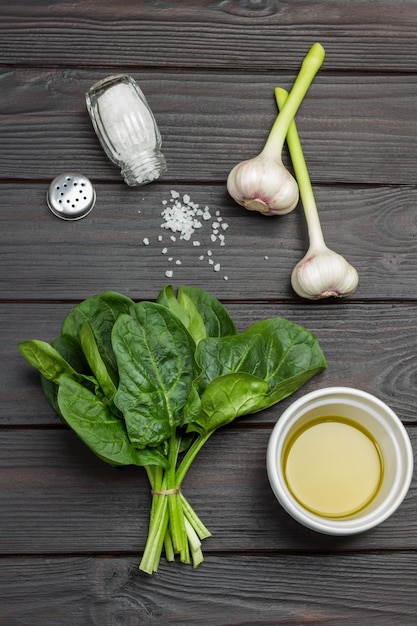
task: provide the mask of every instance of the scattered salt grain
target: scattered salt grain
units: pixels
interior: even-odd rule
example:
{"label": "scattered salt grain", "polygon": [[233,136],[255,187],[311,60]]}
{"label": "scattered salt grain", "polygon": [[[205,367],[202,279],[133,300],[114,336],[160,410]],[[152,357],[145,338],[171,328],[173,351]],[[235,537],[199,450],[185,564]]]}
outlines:
{"label": "scattered salt grain", "polygon": [[143,244],[147,246],[150,243],[148,238],[146,237],[144,238],[143,239]]}
{"label": "scattered salt grain", "polygon": [[165,272],[165,276],[168,278],[172,278],[173,276],[173,272],[172,270],[168,270]]}
{"label": "scattered salt grain", "polygon": [[220,270],[220,263],[216,263],[214,266],[214,268],[213,268],[215,272],[221,271]]}

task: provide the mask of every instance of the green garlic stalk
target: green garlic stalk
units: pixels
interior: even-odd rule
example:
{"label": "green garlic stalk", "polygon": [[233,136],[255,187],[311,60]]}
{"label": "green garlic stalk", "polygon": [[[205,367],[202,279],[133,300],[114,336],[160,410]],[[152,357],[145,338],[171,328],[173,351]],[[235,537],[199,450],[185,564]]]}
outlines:
{"label": "green garlic stalk", "polygon": [[[287,135],[287,143],[299,188],[302,203],[307,223],[309,239],[309,247],[306,254],[295,267],[292,273],[291,282],[294,291],[301,297],[313,300],[320,299],[332,296],[341,297],[350,295],[356,290],[358,283],[358,275],[356,270],[344,257],[328,248],[325,243],[312,186],[295,122],[291,121]],[[281,88],[275,88],[275,94],[278,108],[284,110],[288,96],[287,92]]]}
{"label": "green garlic stalk", "polygon": [[299,193],[297,184],[290,172],[285,168],[282,162],[282,152],[285,139],[289,126],[316,74],[324,61],[325,51],[319,43],[314,43],[303,62],[287,101],[276,118],[263,149],[259,155],[236,165],[229,174],[227,181],[227,188],[230,195],[235,199],[237,203],[252,211],[256,211],[268,216],[286,214],[293,210],[299,201]]}

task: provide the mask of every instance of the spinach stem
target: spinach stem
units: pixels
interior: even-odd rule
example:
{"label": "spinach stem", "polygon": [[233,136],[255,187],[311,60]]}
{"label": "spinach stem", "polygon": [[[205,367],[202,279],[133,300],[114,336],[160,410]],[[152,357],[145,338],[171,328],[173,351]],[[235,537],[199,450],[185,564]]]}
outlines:
{"label": "spinach stem", "polygon": [[181,492],[180,496],[185,517],[191,524],[201,541],[206,538],[211,537],[211,533],[203,523],[182,493]]}
{"label": "spinach stem", "polygon": [[180,553],[180,561],[185,564],[189,564],[191,562],[190,547],[188,541],[185,541],[182,549]]}
{"label": "spinach stem", "polygon": [[[168,529],[167,530],[166,534],[165,532],[164,543],[165,557],[167,561],[172,562],[175,560],[175,555],[173,547],[171,535]],[[156,567],[154,571],[156,571]]]}
{"label": "spinach stem", "polygon": [[197,455],[200,450],[204,445],[213,433],[215,431],[211,431],[204,434],[200,434],[193,443],[188,450],[184,456],[177,470],[176,475],[176,480],[179,487],[181,486],[186,474],[194,459]]}
{"label": "spinach stem", "polygon": [[194,569],[199,566],[202,562],[204,560],[201,548],[201,542],[197,534],[192,526],[189,521],[185,519],[186,530],[189,542],[190,549],[191,553],[191,557],[193,564]]}
{"label": "spinach stem", "polygon": [[[208,538],[211,534],[182,493],[178,492],[170,494],[153,494],[152,501],[148,536],[140,567],[142,571],[151,574],[158,569],[163,547],[167,561],[174,561],[175,553],[179,553],[181,562],[192,563],[194,568],[203,562],[204,558],[201,548],[201,540]],[[145,466],[151,488],[155,491],[161,491],[179,488],[178,475],[175,471],[180,443],[180,438],[172,437],[169,454],[170,466],[165,472],[160,466]],[[210,435],[205,435],[198,437],[191,447],[180,465],[181,471],[179,475],[183,479],[193,459]]]}
{"label": "spinach stem", "polygon": [[[183,512],[179,497],[179,493],[173,493],[168,496],[168,502],[170,522],[170,527],[174,551],[176,553],[181,553],[186,543],[186,536]],[[169,453],[168,457],[169,461],[169,467],[167,470],[168,477],[167,484],[167,490],[173,490],[179,488],[176,476],[176,470],[180,441],[180,437],[177,438],[176,433],[174,428],[170,438]]]}
{"label": "spinach stem", "polygon": [[144,552],[139,567],[139,569],[151,575],[157,569],[159,562],[164,540],[167,530],[169,518],[167,496],[154,493],[152,505],[152,515],[150,519],[149,530]]}

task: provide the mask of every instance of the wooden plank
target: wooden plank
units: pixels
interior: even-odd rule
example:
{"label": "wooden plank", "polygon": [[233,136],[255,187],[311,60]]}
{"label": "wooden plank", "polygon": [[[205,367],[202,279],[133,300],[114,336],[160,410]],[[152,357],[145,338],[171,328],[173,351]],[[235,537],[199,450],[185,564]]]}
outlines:
{"label": "wooden plank", "polygon": [[[176,623],[187,624],[205,623],[224,624],[225,615],[233,615],[235,623],[277,623],[286,621],[301,624],[320,619],[329,624],[339,624],[346,620],[351,624],[391,624],[396,617],[402,624],[412,624],[415,605],[411,582],[415,568],[415,561],[412,556],[398,555],[332,559],[328,557],[320,557],[321,576],[316,575],[317,569],[310,559],[296,556],[283,558],[245,559],[243,569],[233,558],[211,559],[197,572],[189,572],[179,567],[164,570],[153,579],[146,579],[136,572],[131,559],[85,560],[78,558],[48,562],[28,559],[20,562],[6,561],[9,577],[3,576],[6,601],[0,610],[7,623],[13,626],[25,620],[26,624],[48,623],[48,605],[54,612],[56,626],[67,624],[72,619],[80,623],[115,625],[122,619],[124,624],[136,623],[157,624]],[[398,568],[398,591],[387,587],[387,576]],[[193,596],[193,602],[187,595],[187,588],[194,586],[196,578],[203,593]],[[374,591],[384,594],[384,602],[375,604]],[[236,568],[241,572],[236,576]]]}
{"label": "wooden plank", "polygon": [[34,6],[30,0],[22,0],[2,7],[2,27],[0,31],[0,64],[5,65],[55,65],[84,67],[89,65],[131,68],[141,66],[253,69],[263,72],[279,67],[297,68],[308,47],[318,40],[327,48],[330,68],[352,70],[359,66],[365,71],[415,71],[417,66],[417,50],[415,36],[417,22],[415,0],[380,0],[377,4],[358,0],[342,3],[336,0],[284,2],[241,2],[234,0],[211,2],[207,0],[175,2],[175,12],[170,2],[148,0],[138,3],[133,0],[123,0],[116,13],[111,0],[100,2],[99,11],[95,0],[86,0],[74,10],[73,6],[63,3],[45,2]]}
{"label": "wooden plank", "polygon": [[[280,303],[272,304],[226,304],[241,331],[260,319],[278,316],[284,317],[309,329],[315,333],[327,358],[328,369],[310,381],[298,394],[320,387],[344,385],[357,387],[374,394],[391,406],[404,422],[416,424],[414,377],[416,319],[415,304],[374,304],[368,306],[346,302],[315,306],[307,304],[294,307]],[[23,425],[57,425],[59,422],[42,395],[36,370],[25,361],[18,351],[17,343],[29,339],[40,339],[50,341],[59,334],[62,321],[73,304],[15,304],[0,304],[0,330],[3,340],[0,344],[0,361],[7,364],[0,378],[0,396],[3,409],[0,414],[0,424],[4,426]],[[276,418],[276,409],[271,409],[251,418],[249,423],[272,423]],[[279,405],[283,410],[292,400],[288,398]]]}
{"label": "wooden plank", "polygon": [[298,555],[273,555],[261,557],[209,556],[198,570],[193,571],[186,566],[172,564],[165,566],[154,577],[146,577],[137,570],[135,557],[44,559],[3,559],[0,574],[0,621],[9,626],[49,624],[67,626],[71,623],[106,626],[145,624],[149,626],[170,624],[222,626],[226,624],[302,624],[321,623],[331,626],[350,625],[391,626],[394,622],[406,626],[414,626],[416,609],[415,584],[417,565],[415,554],[401,554],[317,555],[313,557]]}
{"label": "wooden plank", "polygon": [[[8,555],[107,553],[136,552],[138,560],[146,542],[149,515],[150,495],[145,471],[140,468],[114,469],[99,460],[68,430],[7,429],[2,431],[0,462],[1,471],[0,494],[1,517],[0,554]],[[242,552],[264,554],[268,551],[339,552],[353,552],[363,550],[417,550],[416,484],[415,480],[403,504],[388,520],[372,531],[351,537],[330,537],[305,529],[286,514],[273,496],[266,476],[265,455],[271,427],[249,428],[235,426],[223,429],[214,434],[194,462],[183,484],[183,492],[213,535],[203,542],[203,553]],[[417,446],[417,428],[410,427],[409,432],[413,446]]]}
{"label": "wooden plank", "polygon": [[[132,191],[122,184],[118,186],[96,184],[98,200],[92,213],[82,221],[66,222],[55,217],[46,206],[46,191],[49,183],[39,184],[3,183],[0,196],[0,255],[2,271],[0,275],[1,298],[11,300],[41,299],[45,300],[82,299],[105,289],[115,289],[135,298],[154,298],[167,282],[200,286],[221,298],[229,300],[285,300],[299,303],[290,285],[291,271],[308,250],[305,220],[301,206],[287,216],[269,218],[245,210],[228,197],[225,186],[178,184],[173,188],[182,194],[187,194],[202,207],[209,205],[212,218],[196,231],[190,241],[181,240],[171,241],[172,231],[162,228],[164,201],[170,202],[170,188],[161,184],[150,185],[145,189]],[[350,301],[375,299],[414,300],[417,296],[417,284],[413,277],[417,251],[415,213],[417,194],[415,188],[361,188],[317,186],[316,194],[327,244],[345,257],[357,268],[360,278],[359,288]],[[219,238],[211,240],[218,213],[228,227],[223,246]],[[210,263],[220,264],[218,273]],[[165,273],[172,270],[172,277]]]}
{"label": "wooden plank", "polygon": [[[417,123],[413,108],[417,97],[417,84],[407,75],[361,75],[357,73],[337,75],[321,72],[314,82],[298,114],[298,127],[314,184],[327,183],[411,185],[414,179],[417,148]],[[256,155],[261,149],[277,113],[274,97],[274,86],[291,87],[294,77],[278,69],[268,74],[203,72],[160,71],[145,69],[132,72],[146,94],[160,127],[169,170],[161,180],[170,185],[180,182],[211,182],[224,186],[229,172],[236,163]],[[106,157],[95,135],[86,110],[84,94],[95,81],[113,71],[109,68],[103,71],[47,70],[4,71],[0,78],[0,103],[2,114],[0,121],[0,175],[2,179],[51,180],[63,171],[80,171],[94,180],[121,182],[120,171]],[[284,149],[284,162],[289,165],[288,155]]]}

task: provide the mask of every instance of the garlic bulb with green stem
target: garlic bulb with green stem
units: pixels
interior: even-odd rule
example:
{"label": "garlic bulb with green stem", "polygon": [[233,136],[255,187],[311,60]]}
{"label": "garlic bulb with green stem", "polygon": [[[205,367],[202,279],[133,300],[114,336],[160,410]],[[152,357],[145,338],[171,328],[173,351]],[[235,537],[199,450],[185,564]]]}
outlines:
{"label": "garlic bulb with green stem", "polygon": [[[300,195],[307,223],[309,239],[309,247],[306,254],[295,267],[292,273],[291,282],[294,291],[303,298],[314,300],[332,296],[341,297],[350,295],[356,290],[358,283],[358,275],[356,269],[341,255],[329,249],[325,243],[311,182],[295,123],[293,120],[288,128],[287,143],[299,188]],[[284,110],[288,94],[284,89],[276,88],[275,93],[278,108]]]}
{"label": "garlic bulb with green stem", "polygon": [[227,190],[237,203],[252,211],[257,211],[265,215],[283,215],[293,210],[297,204],[299,199],[298,185],[294,178],[282,163],[282,152],[286,135],[290,124],[316,74],[324,61],[325,51],[319,43],[315,43],[310,49],[305,58],[286,102],[277,116],[261,153],[255,157],[237,164],[230,172],[227,181]]}

